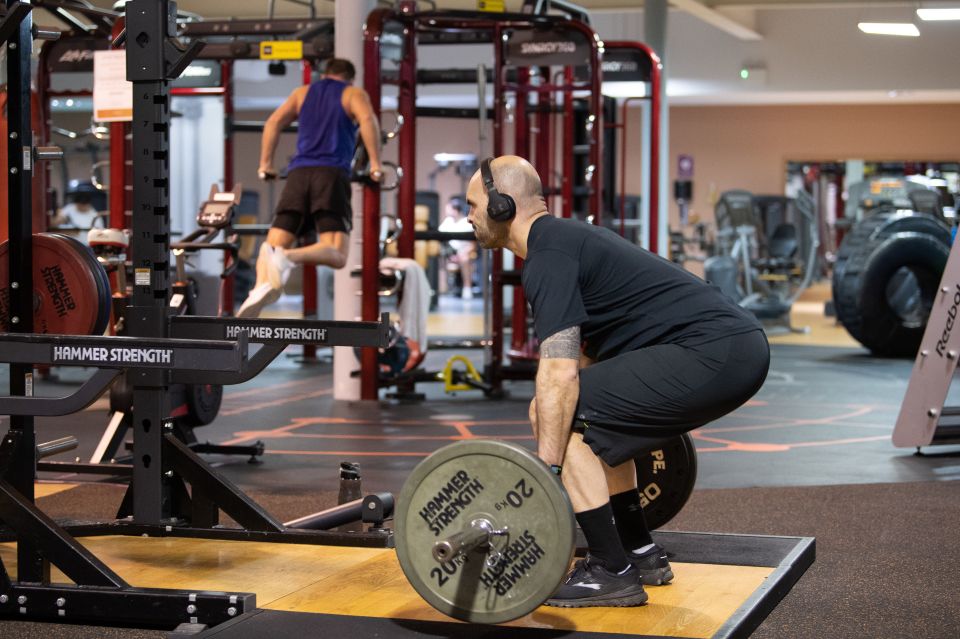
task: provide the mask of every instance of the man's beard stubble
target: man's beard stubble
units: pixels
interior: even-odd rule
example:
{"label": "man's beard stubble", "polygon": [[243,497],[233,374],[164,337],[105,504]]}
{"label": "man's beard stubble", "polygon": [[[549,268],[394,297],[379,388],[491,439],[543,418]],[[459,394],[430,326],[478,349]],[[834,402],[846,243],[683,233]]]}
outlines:
{"label": "man's beard stubble", "polygon": [[490,221],[481,227],[475,225],[474,229],[478,244],[483,248],[488,249],[497,249],[505,247],[509,236],[509,225],[505,223],[501,223]]}

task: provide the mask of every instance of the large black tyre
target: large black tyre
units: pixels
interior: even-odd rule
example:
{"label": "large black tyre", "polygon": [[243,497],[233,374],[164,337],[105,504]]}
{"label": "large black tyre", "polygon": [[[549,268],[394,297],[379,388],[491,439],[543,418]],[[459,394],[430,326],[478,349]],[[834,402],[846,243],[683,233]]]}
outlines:
{"label": "large black tyre", "polygon": [[940,239],[948,245],[951,243],[949,227],[938,219],[932,216],[904,210],[888,209],[881,209],[856,224],[844,238],[838,250],[833,270],[833,285],[835,290],[842,277],[849,258],[855,257],[861,261],[869,256],[863,254],[865,245],[896,233],[905,232],[913,232],[928,233]]}
{"label": "large black tyre", "polygon": [[891,357],[912,357],[918,349],[950,249],[950,232],[947,226],[931,216],[899,212],[883,215],[881,219],[869,218],[855,228],[841,264],[834,268],[833,295],[838,318],[848,332],[876,355]]}

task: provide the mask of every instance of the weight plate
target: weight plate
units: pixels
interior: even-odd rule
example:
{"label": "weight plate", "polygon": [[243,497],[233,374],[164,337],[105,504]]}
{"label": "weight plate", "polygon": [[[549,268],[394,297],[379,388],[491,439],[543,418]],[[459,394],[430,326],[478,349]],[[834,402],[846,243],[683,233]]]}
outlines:
{"label": "weight plate", "polygon": [[216,417],[222,402],[223,386],[215,384],[187,384],[185,388],[187,411],[185,418],[187,425],[195,427],[210,424]]}
{"label": "weight plate", "polygon": [[63,234],[45,233],[45,235],[59,238],[71,244],[78,254],[82,255],[88,263],[97,283],[99,308],[95,327],[91,334],[96,335],[104,334],[110,322],[112,302],[112,293],[108,274],[91,249],[75,238]]}
{"label": "weight plate", "polygon": [[651,530],[660,528],[678,514],[689,498],[695,484],[697,472],[696,450],[689,433],[684,433],[638,454],[635,458],[637,470],[638,487],[641,494],[646,522]]}
{"label": "weight plate", "polygon": [[[454,443],[433,453],[416,467],[402,488],[395,520],[397,553],[400,565],[411,584],[428,603],[445,614],[467,622],[495,624],[509,621],[530,613],[556,591],[566,574],[573,554],[575,525],[572,508],[558,478],[534,455],[516,445],[496,441],[479,440]],[[464,530],[477,519],[487,519],[495,530],[507,529],[505,535],[492,535],[490,546],[478,548],[441,564],[432,557],[434,544]]]}
{"label": "weight plate", "polygon": [[[33,332],[48,334],[88,335],[95,333],[101,310],[101,292],[94,273],[83,252],[78,252],[72,243],[47,235],[33,235]],[[9,287],[8,241],[0,245],[0,330],[10,330]]]}

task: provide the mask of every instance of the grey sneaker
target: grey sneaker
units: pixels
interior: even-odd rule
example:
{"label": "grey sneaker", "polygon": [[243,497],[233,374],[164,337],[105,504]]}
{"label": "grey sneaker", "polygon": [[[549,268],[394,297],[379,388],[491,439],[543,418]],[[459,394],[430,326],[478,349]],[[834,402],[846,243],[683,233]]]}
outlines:
{"label": "grey sneaker", "polygon": [[632,565],[622,574],[616,574],[593,562],[589,556],[587,558],[577,561],[565,581],[553,596],[545,602],[548,606],[572,608],[587,607],[627,607],[643,605],[648,597],[639,580],[637,570]]}
{"label": "grey sneaker", "polygon": [[264,282],[252,290],[247,298],[236,313],[236,318],[258,318],[262,312],[263,308],[275,302],[280,298],[281,292],[279,289],[273,288],[269,282]]}
{"label": "grey sneaker", "polygon": [[668,585],[674,578],[665,550],[657,544],[654,548],[640,555],[627,551],[627,556],[633,567],[637,568],[639,572],[641,583],[648,586]]}
{"label": "grey sneaker", "polygon": [[273,288],[282,293],[283,288],[288,280],[292,271],[293,263],[286,257],[284,249],[270,246],[266,241],[261,244],[258,260],[258,267],[262,267],[265,271],[267,275],[267,280]]}

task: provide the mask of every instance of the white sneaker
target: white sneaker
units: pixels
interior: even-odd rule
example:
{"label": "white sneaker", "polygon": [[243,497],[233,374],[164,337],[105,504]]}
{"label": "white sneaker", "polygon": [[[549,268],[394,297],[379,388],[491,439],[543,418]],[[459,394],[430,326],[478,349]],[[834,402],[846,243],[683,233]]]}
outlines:
{"label": "white sneaker", "polygon": [[281,290],[272,286],[270,282],[264,282],[252,290],[235,315],[238,318],[257,318],[265,307],[277,301],[281,294]]}
{"label": "white sneaker", "polygon": [[466,300],[473,300],[473,293],[471,287],[463,287],[461,295],[461,299]]}
{"label": "white sneaker", "polygon": [[262,261],[267,273],[269,284],[278,291],[282,290],[289,278],[294,264],[286,257],[284,249],[272,246],[265,242],[261,244],[258,260],[258,264]]}

